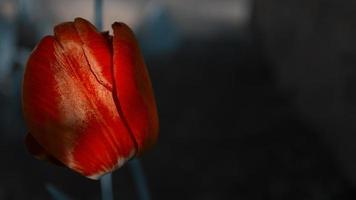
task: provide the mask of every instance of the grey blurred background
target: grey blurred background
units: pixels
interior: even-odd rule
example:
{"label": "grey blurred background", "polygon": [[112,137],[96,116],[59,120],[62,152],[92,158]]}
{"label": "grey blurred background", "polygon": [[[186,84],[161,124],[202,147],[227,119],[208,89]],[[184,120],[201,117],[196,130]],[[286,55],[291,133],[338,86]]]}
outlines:
{"label": "grey blurred background", "polygon": [[[200,199],[204,200],[227,199],[251,200],[264,199],[342,200],[356,198],[356,25],[356,2],[349,0],[340,1],[324,0],[193,0],[148,1],[140,0],[104,0],[104,29],[109,30],[113,21],[123,21],[133,28],[140,42],[153,82],[159,111],[161,126],[160,138],[157,147],[142,157],[143,168],[147,177],[152,199]],[[94,3],[90,0],[0,0],[0,199],[53,199],[47,189],[50,184],[73,199],[100,200],[99,182],[88,180],[66,169],[36,160],[27,153],[23,141],[26,130],[22,117],[20,96],[22,75],[29,54],[39,40],[46,34],[52,34],[52,29],[55,24],[81,17],[94,21]],[[139,199],[127,165],[113,174],[115,199]]]}

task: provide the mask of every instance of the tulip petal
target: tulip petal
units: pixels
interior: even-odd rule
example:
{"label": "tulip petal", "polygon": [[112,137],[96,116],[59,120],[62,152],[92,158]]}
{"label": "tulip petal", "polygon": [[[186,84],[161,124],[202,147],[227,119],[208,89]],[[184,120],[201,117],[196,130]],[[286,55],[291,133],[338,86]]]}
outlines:
{"label": "tulip petal", "polygon": [[32,155],[38,159],[42,160],[46,160],[51,163],[59,166],[63,166],[65,165],[48,153],[46,151],[36,140],[30,133],[28,134],[27,134],[25,138],[25,142],[27,149]]}
{"label": "tulip petal", "polygon": [[49,154],[70,168],[90,178],[96,178],[119,167],[136,153],[134,140],[117,111],[111,90],[98,82],[97,78],[92,71],[88,62],[90,55],[85,55],[82,41],[73,22],[68,22],[56,26],[54,30],[56,37],[48,36],[44,38],[30,56],[25,72],[23,86],[23,107],[25,118],[32,136],[45,150]]}
{"label": "tulip petal", "polygon": [[74,24],[80,38],[83,43],[82,47],[85,53],[87,59],[89,63],[91,69],[95,75],[99,82],[112,91],[112,56],[111,45],[105,36],[98,32],[95,27],[86,20],[81,18],[75,18]]}
{"label": "tulip petal", "polygon": [[141,53],[133,33],[129,27],[123,23],[117,23],[117,22],[112,25],[114,34],[113,39],[113,65],[114,81],[118,107],[119,111],[126,121],[131,133],[134,137],[137,146],[138,154],[140,154],[156,142],[158,134],[158,118],[156,106],[150,79]]}
{"label": "tulip petal", "polygon": [[30,133],[28,134],[27,134],[25,138],[25,142],[28,152],[32,154],[32,155],[38,159],[42,160],[46,159],[49,155],[46,151],[33,137]]}
{"label": "tulip petal", "polygon": [[[51,133],[51,125],[53,125],[60,120],[60,112],[58,107],[59,99],[53,97],[59,96],[58,90],[54,87],[56,86],[56,81],[51,68],[55,65],[56,58],[54,54],[55,44],[56,42],[53,36],[47,36],[42,39],[29,58],[23,80],[23,90],[22,99],[24,116],[32,136],[39,142],[43,148],[46,144],[51,143],[52,140],[57,141],[57,145],[55,144],[46,147],[46,152],[50,152],[57,157],[62,157],[60,160],[65,163],[68,162],[67,157],[67,151],[64,151],[67,144],[58,132],[53,133],[51,138],[42,133]],[[73,140],[70,137],[69,140]]]}

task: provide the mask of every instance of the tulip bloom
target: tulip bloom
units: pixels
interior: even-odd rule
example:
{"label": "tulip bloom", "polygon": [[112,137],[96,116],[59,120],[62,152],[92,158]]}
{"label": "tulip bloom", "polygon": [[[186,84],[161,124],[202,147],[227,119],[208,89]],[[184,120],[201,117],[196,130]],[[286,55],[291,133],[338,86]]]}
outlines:
{"label": "tulip bloom", "polygon": [[26,68],[23,81],[22,101],[24,115],[29,131],[26,138],[27,149],[38,158],[62,164],[87,177],[95,179],[120,167],[127,161],[135,156],[140,155],[156,142],[158,134],[158,119],[156,106],[151,84],[145,64],[136,40],[133,33],[127,25],[115,22],[112,26],[113,30],[113,37],[106,32],[102,33],[98,32],[94,26],[84,19],[78,18],[71,22],[67,22],[57,25],[54,29],[54,36],[48,36],[44,37],[30,55]]}

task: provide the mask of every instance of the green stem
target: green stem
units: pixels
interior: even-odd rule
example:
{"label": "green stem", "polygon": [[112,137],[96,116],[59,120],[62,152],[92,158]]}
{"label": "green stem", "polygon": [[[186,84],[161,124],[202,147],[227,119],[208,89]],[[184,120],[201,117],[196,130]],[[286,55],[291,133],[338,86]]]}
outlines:
{"label": "green stem", "polygon": [[[113,200],[112,180],[112,176],[111,173],[109,173],[105,175],[100,179],[101,188],[102,200]],[[102,17],[103,13],[102,12],[103,8],[103,4],[102,0],[95,0],[94,11],[95,16],[94,17],[95,24],[98,30],[101,31],[103,27],[102,28],[103,21]]]}
{"label": "green stem", "polygon": [[141,163],[140,163],[139,159],[136,158],[130,161],[129,162],[129,168],[133,177],[137,190],[139,197],[140,200],[150,200],[150,196],[149,191],[147,184],[146,178],[143,171]]}
{"label": "green stem", "polygon": [[113,196],[112,183],[112,175],[113,174],[109,173],[105,175],[100,179],[101,188],[102,200],[113,200]]}
{"label": "green stem", "polygon": [[95,24],[98,30],[101,31],[103,27],[103,12],[102,14],[103,8],[103,1],[101,0],[95,0],[95,8],[94,6],[95,17],[94,22],[95,20]]}

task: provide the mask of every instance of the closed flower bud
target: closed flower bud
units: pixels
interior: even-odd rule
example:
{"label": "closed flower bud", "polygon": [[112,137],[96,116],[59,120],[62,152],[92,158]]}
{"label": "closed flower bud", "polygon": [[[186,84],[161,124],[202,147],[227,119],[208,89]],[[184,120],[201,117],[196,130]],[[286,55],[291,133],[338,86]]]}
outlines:
{"label": "closed flower bud", "polygon": [[64,165],[85,176],[95,179],[120,167],[131,158],[140,155],[156,142],[158,134],[158,118],[156,105],[149,76],[137,42],[133,33],[127,25],[115,22],[112,26],[113,30],[113,35],[98,32],[94,26],[84,19],[78,18],[71,22],[67,22],[57,25],[54,29],[54,36],[48,36],[44,37],[30,55],[26,68],[23,81],[22,100],[24,116],[29,130],[26,140],[28,150],[38,158],[47,160]]}

